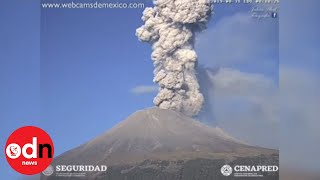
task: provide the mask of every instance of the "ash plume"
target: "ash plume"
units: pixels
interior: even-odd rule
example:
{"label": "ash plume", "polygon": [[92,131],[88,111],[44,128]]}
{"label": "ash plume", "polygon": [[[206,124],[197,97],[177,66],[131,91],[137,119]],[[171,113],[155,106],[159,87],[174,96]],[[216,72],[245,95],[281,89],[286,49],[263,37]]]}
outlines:
{"label": "ash plume", "polygon": [[203,30],[211,14],[212,6],[212,0],[155,0],[153,8],[149,7],[144,10],[142,20],[146,23],[136,30],[136,35],[141,41],[148,42],[152,45],[153,51],[151,57],[154,64],[154,77],[153,81],[159,85],[159,92],[153,101],[155,105],[163,109],[169,109],[181,112],[189,116],[197,115],[200,111],[204,102],[204,98],[199,89],[200,89],[196,74],[195,68],[197,64],[197,55],[194,49],[194,38],[195,32]]}

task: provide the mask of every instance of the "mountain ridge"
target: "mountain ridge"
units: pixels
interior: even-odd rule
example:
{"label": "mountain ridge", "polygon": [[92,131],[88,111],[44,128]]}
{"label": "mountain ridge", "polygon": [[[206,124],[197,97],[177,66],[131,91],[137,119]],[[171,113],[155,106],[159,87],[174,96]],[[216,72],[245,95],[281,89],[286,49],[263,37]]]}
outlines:
{"label": "mountain ridge", "polygon": [[[53,165],[66,164],[106,165],[109,167],[117,167],[117,172],[123,172],[122,170],[130,169],[138,167],[143,170],[147,162],[148,166],[152,169],[161,174],[163,169],[178,169],[183,167],[190,162],[196,162],[197,158],[201,162],[221,162],[219,161],[231,162],[241,158],[255,158],[260,159],[265,156],[269,157],[279,154],[277,150],[251,146],[240,141],[224,132],[223,130],[217,127],[211,127],[177,112],[154,107],[135,112],[126,119],[118,124],[108,131],[86,143],[74,149],[64,153],[54,159]],[[135,169],[135,171],[128,171],[128,174],[139,170]],[[164,162],[168,166],[161,167]],[[175,165],[179,162],[183,163],[180,165]],[[150,163],[156,165],[150,166]]]}

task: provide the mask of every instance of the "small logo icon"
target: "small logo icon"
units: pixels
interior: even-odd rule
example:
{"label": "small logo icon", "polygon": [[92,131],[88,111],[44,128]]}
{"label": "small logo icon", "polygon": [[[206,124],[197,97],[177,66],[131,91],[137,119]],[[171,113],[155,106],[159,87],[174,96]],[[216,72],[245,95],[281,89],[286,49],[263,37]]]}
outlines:
{"label": "small logo icon", "polygon": [[20,149],[19,145],[15,144],[11,144],[6,150],[6,154],[12,159],[15,159],[19,157],[21,153],[21,149]]}
{"label": "small logo icon", "polygon": [[273,18],[277,18],[277,14],[278,13],[274,12],[272,13],[271,14],[272,19]]}
{"label": "small logo icon", "polygon": [[32,175],[40,173],[47,168],[50,164],[53,158],[54,152],[54,148],[53,143],[49,135],[45,131],[40,128],[33,126],[25,126],[20,128],[19,128],[12,133],[7,140],[5,147],[5,153],[7,161],[12,168],[18,172],[22,174],[28,175]]}
{"label": "small logo icon", "polygon": [[49,165],[43,172],[42,170],[42,174],[46,175],[44,176],[49,176],[53,174],[54,170],[53,166],[51,165]]}
{"label": "small logo icon", "polygon": [[232,174],[232,167],[229,165],[224,165],[223,167],[222,165],[221,172],[224,176],[228,176]]}

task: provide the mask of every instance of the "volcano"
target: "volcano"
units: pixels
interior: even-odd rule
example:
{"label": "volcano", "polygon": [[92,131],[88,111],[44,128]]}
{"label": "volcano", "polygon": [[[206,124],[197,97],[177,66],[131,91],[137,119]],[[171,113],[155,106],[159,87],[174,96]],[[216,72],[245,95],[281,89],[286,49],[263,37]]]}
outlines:
{"label": "volcano", "polygon": [[[138,180],[184,180],[221,179],[226,178],[221,174],[220,169],[224,164],[259,165],[278,165],[278,151],[276,150],[252,146],[238,140],[229,135],[219,128],[215,127],[211,127],[175,111],[162,109],[154,107],[142,110],[136,112],[107,132],[82,145],[55,158],[52,165],[108,165],[108,170],[104,172],[88,172],[85,177],[59,177],[54,174],[50,176],[41,176],[42,180],[65,179],[93,179]],[[278,179],[278,173],[271,175],[265,174],[265,177],[258,179]]]}

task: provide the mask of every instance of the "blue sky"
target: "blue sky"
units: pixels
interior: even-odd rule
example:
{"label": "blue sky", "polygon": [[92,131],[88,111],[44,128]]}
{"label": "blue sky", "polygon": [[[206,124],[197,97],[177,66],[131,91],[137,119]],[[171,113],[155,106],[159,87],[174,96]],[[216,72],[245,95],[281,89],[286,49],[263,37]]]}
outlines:
{"label": "blue sky", "polygon": [[[17,128],[26,125],[35,125],[41,127],[50,134],[55,144],[55,151],[56,155],[60,154],[87,141],[111,128],[132,113],[143,108],[153,106],[152,102],[155,92],[140,95],[131,93],[131,89],[140,85],[152,85],[152,75],[153,67],[150,58],[151,49],[150,45],[139,42],[135,34],[135,29],[144,23],[140,20],[142,9],[66,9],[40,10],[38,1],[3,0],[0,7],[0,20],[1,24],[0,35],[0,46],[0,117],[2,124],[0,128],[0,148],[4,148],[5,139]],[[233,26],[232,23],[244,20],[251,7],[243,6],[228,6],[216,5],[215,15],[209,24],[208,29],[197,37],[198,42],[196,47],[199,52],[199,63],[209,67],[230,67],[242,72],[243,77],[251,77],[249,73],[260,74],[264,76],[263,83],[266,78],[278,83],[278,51],[273,50],[265,52],[260,50],[257,55],[251,46],[264,48],[273,47],[277,50],[278,38],[275,34],[279,26],[277,21],[267,22],[246,22],[239,26]],[[248,43],[248,58],[243,58],[243,61],[223,61],[219,59],[232,59],[226,51],[222,53],[215,41],[218,35],[224,37],[223,41],[233,41],[238,37],[245,37],[240,41]],[[283,65],[290,67],[302,67],[318,74],[318,62],[313,54],[308,66],[300,61],[283,61]],[[3,152],[0,156],[0,163],[1,167],[0,176],[6,179],[20,177],[7,165]],[[312,36],[317,31],[307,32],[301,30],[305,35],[304,40],[309,40],[308,51],[316,48],[316,43]],[[223,34],[225,28],[230,28],[229,24],[240,34]],[[267,43],[263,43],[246,41],[252,37]],[[285,59],[295,59],[288,55]],[[249,30],[255,26],[254,32]],[[230,120],[225,125],[234,122]]]}
{"label": "blue sky", "polygon": [[[39,45],[40,38],[39,13],[38,4],[28,1],[21,1],[12,0],[8,1],[1,1],[0,12],[0,20],[1,24],[0,35],[0,105],[0,118],[1,122],[0,133],[0,148],[4,150],[4,145],[8,136],[17,128],[24,125],[34,125],[41,126],[40,121],[40,108],[39,104],[40,96],[40,73],[40,56],[39,52],[40,44]],[[19,175],[9,167],[5,159],[4,153],[1,153],[0,158],[0,175],[2,179],[16,179]]]}

